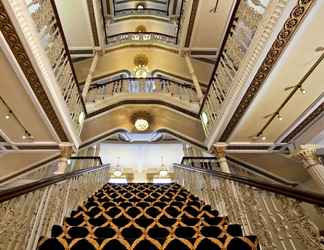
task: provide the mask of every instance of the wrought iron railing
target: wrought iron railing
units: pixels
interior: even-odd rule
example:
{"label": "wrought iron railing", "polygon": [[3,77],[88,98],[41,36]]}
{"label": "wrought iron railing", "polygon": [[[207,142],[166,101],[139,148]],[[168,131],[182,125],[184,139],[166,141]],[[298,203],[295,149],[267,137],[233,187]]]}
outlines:
{"label": "wrought iron railing", "polygon": [[220,48],[220,51],[209,86],[201,106],[200,113],[202,117],[204,130],[207,136],[210,134],[220,118],[220,112],[223,108],[223,104],[228,97],[231,90],[235,85],[234,78],[244,60],[248,49],[253,39],[257,29],[264,15],[266,8],[260,1],[250,1],[240,0],[236,4],[232,18],[227,29],[226,34]]}
{"label": "wrought iron railing", "polygon": [[324,218],[324,196],[320,194],[301,190],[284,185],[256,179],[251,176],[242,176],[235,174],[224,173],[218,170],[212,170],[195,166],[175,164],[176,182],[184,187],[219,211],[221,216],[228,216],[230,223],[242,224],[244,233],[257,235],[261,245],[262,249],[268,250],[317,249],[323,249],[320,240],[320,232],[318,226],[314,223]]}
{"label": "wrought iron railing", "polygon": [[81,131],[81,125],[79,121],[79,117],[82,112],[86,113],[85,107],[81,96],[80,91],[75,73],[72,64],[64,34],[57,12],[54,0],[31,0],[27,2],[28,10],[35,24],[36,29],[38,32],[40,41],[45,51],[55,76],[58,85],[62,95],[70,113],[71,118],[77,131]]}
{"label": "wrought iron railing", "polygon": [[145,8],[147,9],[136,9],[132,8],[134,9],[127,9],[115,10],[115,17],[121,17],[133,15],[151,15],[164,17],[168,17],[168,15],[167,11],[166,11],[159,9]]}
{"label": "wrought iron railing", "polygon": [[186,101],[190,102],[197,101],[197,95],[195,90],[193,86],[188,84],[183,84],[166,79],[160,78],[123,78],[121,79],[115,80],[108,82],[104,84],[100,84],[91,86],[87,97],[86,102],[94,102],[102,100],[106,98],[123,94],[133,95],[146,93],[149,94],[155,94],[173,96]]}
{"label": "wrought iron railing", "polygon": [[108,46],[113,46],[125,43],[129,43],[130,42],[134,43],[139,42],[137,43],[149,42],[153,43],[156,42],[165,44],[172,45],[176,44],[176,37],[160,33],[150,32],[129,32],[125,33],[122,33],[110,36],[107,37],[107,42]]}

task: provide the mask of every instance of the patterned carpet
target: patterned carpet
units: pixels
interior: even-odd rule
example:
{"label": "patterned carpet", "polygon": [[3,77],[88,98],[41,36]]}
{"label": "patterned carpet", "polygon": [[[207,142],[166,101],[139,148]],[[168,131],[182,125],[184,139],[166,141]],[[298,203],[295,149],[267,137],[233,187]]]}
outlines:
{"label": "patterned carpet", "polygon": [[233,250],[258,250],[257,238],[253,236],[242,236],[241,226],[236,224],[229,224],[227,217],[219,217],[218,212],[202,202],[196,197],[177,184],[166,184],[162,185],[148,184],[107,184],[98,191],[82,205],[71,213],[71,217],[65,218],[63,225],[53,225],[51,238],[40,238],[38,250],[128,250],[187,250],[191,249],[210,250],[228,249]]}

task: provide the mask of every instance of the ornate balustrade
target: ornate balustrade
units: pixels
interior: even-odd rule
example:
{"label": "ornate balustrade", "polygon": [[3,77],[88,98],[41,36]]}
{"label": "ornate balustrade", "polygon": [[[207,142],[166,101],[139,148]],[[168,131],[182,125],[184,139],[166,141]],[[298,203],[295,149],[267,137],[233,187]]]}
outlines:
{"label": "ornate balustrade", "polygon": [[[81,125],[79,121],[80,114],[86,110],[82,99],[74,71],[64,35],[57,12],[54,0],[31,0],[27,2],[27,8],[35,24],[35,27],[39,34],[40,43],[45,51],[55,76],[57,84],[59,88],[70,113],[71,118],[77,131],[81,131]],[[21,0],[23,5],[25,1]]]}
{"label": "ornate balustrade", "polygon": [[218,161],[219,160],[215,157],[183,157],[181,163],[182,165],[195,167],[204,168],[202,169],[216,170],[220,168]]}
{"label": "ornate balustrade", "polygon": [[275,249],[280,250],[307,249],[305,250],[318,249],[323,249],[320,242],[320,232],[314,221],[324,219],[324,196],[316,193],[303,191],[280,184],[276,184],[255,179],[251,177],[244,177],[233,174],[229,174],[218,171],[201,168],[175,164],[176,182],[180,184],[219,211],[222,216],[228,216],[231,223],[237,223],[243,225],[243,230],[245,234],[255,234],[259,239],[262,249],[269,250]]}
{"label": "ornate balustrade", "polygon": [[116,80],[103,84],[97,85],[92,85],[88,93],[86,101],[89,102],[95,102],[107,98],[123,94],[133,95],[146,93],[149,94],[163,94],[176,97],[183,100],[187,100],[189,102],[198,101],[197,96],[195,90],[193,86],[179,83],[167,79],[159,78],[125,78]]}
{"label": "ornate balustrade", "polygon": [[201,107],[200,113],[202,117],[204,129],[207,136],[210,134],[217,122],[220,116],[220,112],[223,107],[224,102],[235,85],[234,77],[240,68],[241,64],[244,60],[258,27],[265,13],[266,8],[261,1],[248,1],[242,0],[237,2],[237,5],[223,41],[221,47],[212,77],[206,94]]}
{"label": "ornate balustrade", "polygon": [[175,45],[176,43],[176,37],[167,35],[165,34],[150,32],[130,32],[126,33],[121,33],[116,35],[110,36],[107,37],[107,42],[108,46],[113,46],[125,43],[133,42],[131,43],[137,42],[141,43],[146,42],[156,42],[170,45]]}
{"label": "ornate balustrade", "polygon": [[64,217],[69,216],[70,212],[93,193],[104,185],[109,178],[109,166],[103,166],[94,168],[79,170],[71,173],[48,178],[32,183],[0,192],[0,214],[1,218],[0,223],[0,249],[31,250],[36,249],[37,244],[40,236],[50,236],[50,230],[54,224],[62,224]]}
{"label": "ornate balustrade", "polygon": [[147,8],[145,9],[127,9],[115,10],[115,17],[123,17],[133,15],[151,15],[164,17],[168,17],[168,12],[160,9],[153,9]]}

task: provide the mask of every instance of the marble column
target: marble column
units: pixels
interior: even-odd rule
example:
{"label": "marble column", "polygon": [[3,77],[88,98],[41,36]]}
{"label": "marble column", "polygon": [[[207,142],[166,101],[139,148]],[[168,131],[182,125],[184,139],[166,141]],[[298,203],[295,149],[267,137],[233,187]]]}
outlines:
{"label": "marble column", "polygon": [[56,174],[64,174],[66,169],[68,166],[68,159],[70,158],[73,151],[72,144],[70,143],[62,143],[58,146],[60,147],[61,155],[61,156],[58,163],[57,170],[53,173]]}
{"label": "marble column", "polygon": [[231,173],[230,170],[228,163],[226,159],[225,154],[226,145],[218,145],[213,147],[213,151],[212,151],[214,155],[218,158],[218,160],[221,170],[222,171],[226,173]]}
{"label": "marble column", "polygon": [[301,145],[300,147],[295,153],[298,159],[302,160],[303,164],[305,168],[313,179],[322,190],[324,190],[324,167],[319,158],[316,154],[316,151],[318,147],[317,145],[310,144],[308,145]]}

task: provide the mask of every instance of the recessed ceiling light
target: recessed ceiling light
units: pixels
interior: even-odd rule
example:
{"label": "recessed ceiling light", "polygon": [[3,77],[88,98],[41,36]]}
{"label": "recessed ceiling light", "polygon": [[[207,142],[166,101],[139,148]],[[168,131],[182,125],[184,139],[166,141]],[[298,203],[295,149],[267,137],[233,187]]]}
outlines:
{"label": "recessed ceiling light", "polygon": [[8,119],[6,120],[10,119],[10,115],[8,113],[6,116],[5,114],[5,119]]}

